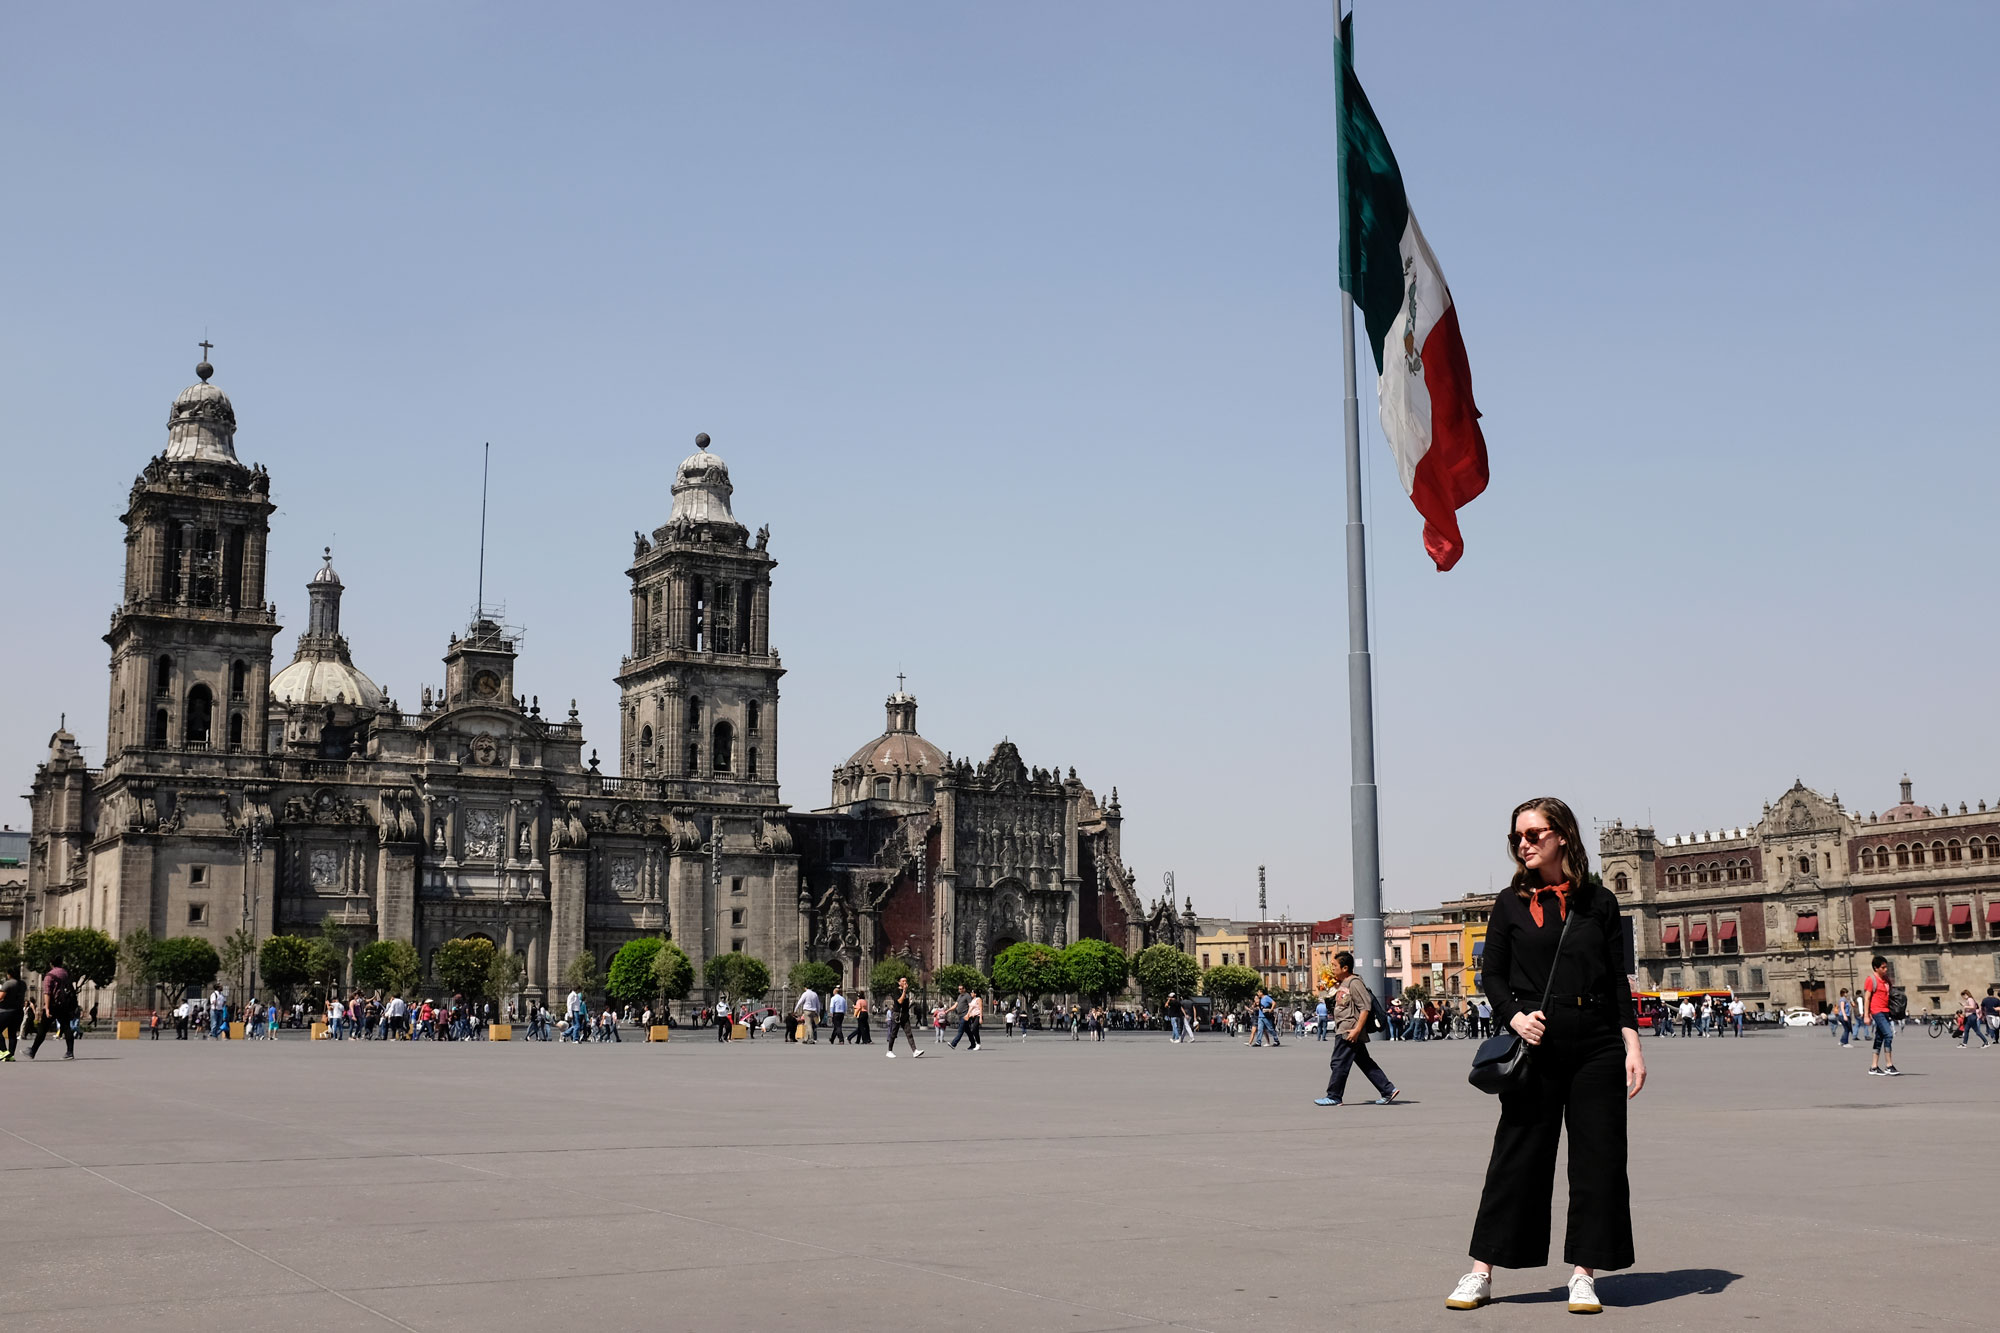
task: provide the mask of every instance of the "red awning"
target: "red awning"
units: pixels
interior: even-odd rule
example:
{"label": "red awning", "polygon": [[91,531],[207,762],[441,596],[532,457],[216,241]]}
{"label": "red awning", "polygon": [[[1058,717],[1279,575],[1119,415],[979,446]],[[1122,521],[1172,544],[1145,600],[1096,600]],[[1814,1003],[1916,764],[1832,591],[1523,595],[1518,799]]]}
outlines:
{"label": "red awning", "polygon": [[[1663,944],[1668,945],[1678,944],[1680,931],[1678,924],[1666,924],[1663,929]],[[2000,903],[1996,903],[1991,910],[1994,913],[2000,913]]]}
{"label": "red awning", "polygon": [[1889,929],[1891,922],[1891,914],[1889,909],[1884,908],[1875,910],[1872,920],[1872,928],[1879,931]]}
{"label": "red awning", "polygon": [[1704,942],[1707,937],[1707,926],[1705,922],[1696,922],[1691,925],[1690,938],[1692,942]]}
{"label": "red awning", "polygon": [[1796,934],[1803,936],[1816,936],[1819,932],[1819,923],[1817,914],[1802,914],[1796,918]]}
{"label": "red awning", "polygon": [[1991,926],[2000,926],[2000,902],[1993,902],[1988,905],[1987,922]]}
{"label": "red awning", "polygon": [[1968,903],[1954,904],[1950,909],[1949,924],[1953,927],[1969,927],[1971,923],[1971,905]]}
{"label": "red awning", "polygon": [[1915,909],[1913,923],[1918,928],[1928,928],[1935,926],[1936,912],[1934,906],[1920,906]]}
{"label": "red awning", "polygon": [[1737,923],[1733,921],[1725,921],[1719,924],[1719,939],[1725,941],[1735,938],[1737,933]]}

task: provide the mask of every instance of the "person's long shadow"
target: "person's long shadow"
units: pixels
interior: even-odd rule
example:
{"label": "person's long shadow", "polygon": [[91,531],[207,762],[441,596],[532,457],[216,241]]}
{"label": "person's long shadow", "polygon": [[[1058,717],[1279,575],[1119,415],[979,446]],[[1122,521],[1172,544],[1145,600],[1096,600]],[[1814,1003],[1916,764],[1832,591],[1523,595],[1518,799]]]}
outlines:
{"label": "person's long shadow", "polygon": [[1700,1268],[1652,1272],[1634,1272],[1600,1275],[1597,1280],[1598,1299],[1607,1307],[1632,1307],[1649,1305],[1687,1296],[1722,1293],[1733,1282],[1741,1279],[1743,1275],[1721,1269]]}
{"label": "person's long shadow", "polygon": [[[1598,1297],[1606,1308],[1640,1307],[1692,1295],[1719,1294],[1743,1275],[1720,1269],[1683,1269],[1663,1272],[1599,1274],[1596,1283]],[[1541,1304],[1567,1301],[1566,1286],[1494,1297],[1493,1304]]]}

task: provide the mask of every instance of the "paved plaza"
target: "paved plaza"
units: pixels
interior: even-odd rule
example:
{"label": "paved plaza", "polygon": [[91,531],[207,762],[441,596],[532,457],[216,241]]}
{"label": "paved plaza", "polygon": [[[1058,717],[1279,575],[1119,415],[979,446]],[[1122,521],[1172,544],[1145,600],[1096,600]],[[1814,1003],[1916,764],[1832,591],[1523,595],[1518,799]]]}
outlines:
{"label": "paved plaza", "polygon": [[[1495,1105],[1463,1082],[1467,1042],[1377,1047],[1410,1104],[1316,1109],[1328,1046],[1290,1040],[1273,1052],[1216,1035],[1185,1049],[1144,1033],[1079,1044],[1055,1035],[887,1061],[882,1049],[742,1043],[727,1048],[692,1033],[667,1045],[81,1042],[77,1059],[0,1068],[0,1191],[7,1225],[0,1325],[11,1329],[290,1330],[700,1330],[1527,1329],[1565,1326],[1560,1267],[1501,1275],[1492,1308],[1456,1315],[1441,1306],[1464,1260]],[[1654,1082],[1634,1107],[1633,1170],[1640,1265],[1599,1284],[1610,1328],[1807,1330],[1988,1327],[1996,1195],[2000,1052],[1962,1051],[1914,1031],[1902,1037],[1904,1078],[1865,1077],[1865,1053],[1838,1051],[1822,1030],[1646,1043]]]}

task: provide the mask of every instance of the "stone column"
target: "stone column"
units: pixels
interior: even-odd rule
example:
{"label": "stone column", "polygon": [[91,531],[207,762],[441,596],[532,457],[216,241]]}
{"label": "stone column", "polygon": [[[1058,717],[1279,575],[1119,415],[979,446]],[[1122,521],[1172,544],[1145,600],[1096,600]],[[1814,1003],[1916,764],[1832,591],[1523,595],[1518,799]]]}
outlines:
{"label": "stone column", "polygon": [[379,939],[414,942],[417,871],[417,850],[409,843],[389,843],[380,848],[377,859],[377,929]]}

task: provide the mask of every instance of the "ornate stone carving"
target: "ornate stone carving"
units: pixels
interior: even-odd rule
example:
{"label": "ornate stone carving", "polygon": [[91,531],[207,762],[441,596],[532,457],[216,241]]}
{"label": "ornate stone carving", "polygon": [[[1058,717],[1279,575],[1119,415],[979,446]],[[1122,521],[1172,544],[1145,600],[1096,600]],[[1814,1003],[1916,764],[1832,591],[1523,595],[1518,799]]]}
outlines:
{"label": "ornate stone carving", "polygon": [[502,821],[499,812],[489,808],[475,807],[467,811],[464,824],[464,851],[467,859],[497,860],[501,857]]}

